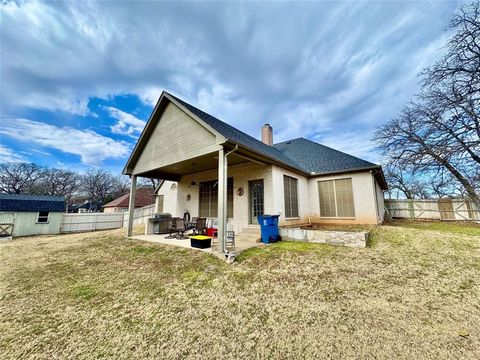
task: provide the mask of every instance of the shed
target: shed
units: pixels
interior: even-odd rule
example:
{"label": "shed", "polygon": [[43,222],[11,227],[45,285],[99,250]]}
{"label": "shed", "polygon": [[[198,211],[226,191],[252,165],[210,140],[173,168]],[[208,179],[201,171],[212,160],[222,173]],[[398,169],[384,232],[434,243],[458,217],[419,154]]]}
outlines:
{"label": "shed", "polygon": [[4,224],[9,223],[13,223],[13,236],[20,236],[44,234],[58,234],[60,231],[60,227],[65,209],[65,198],[61,196],[30,195],[16,194],[0,194],[0,223]]}

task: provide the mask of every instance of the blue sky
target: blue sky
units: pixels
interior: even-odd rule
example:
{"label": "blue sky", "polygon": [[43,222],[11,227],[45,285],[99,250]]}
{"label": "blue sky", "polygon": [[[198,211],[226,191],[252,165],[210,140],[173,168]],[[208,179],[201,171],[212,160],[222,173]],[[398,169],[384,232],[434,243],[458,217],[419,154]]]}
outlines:
{"label": "blue sky", "polygon": [[378,163],[381,159],[370,139],[376,127],[394,116],[418,89],[418,73],[441,56],[449,34],[444,29],[461,2],[222,2],[87,1],[63,2],[6,1],[1,4],[0,161],[28,161],[56,167],[83,170],[96,166],[120,173],[162,89],[166,90],[257,138],[264,123],[269,122],[273,126],[275,143],[297,137],[304,137]]}

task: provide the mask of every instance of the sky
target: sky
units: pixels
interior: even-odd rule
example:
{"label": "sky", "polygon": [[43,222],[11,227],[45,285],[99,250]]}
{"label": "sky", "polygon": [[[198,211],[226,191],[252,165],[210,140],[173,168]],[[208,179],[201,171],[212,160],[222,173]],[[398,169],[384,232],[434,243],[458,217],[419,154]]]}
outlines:
{"label": "sky", "polygon": [[27,161],[58,168],[68,168],[82,172],[89,168],[101,168],[120,173],[160,94],[165,90],[259,139],[261,126],[270,122],[274,132],[274,142],[303,137],[374,162],[382,162],[382,157],[371,140],[376,127],[394,117],[419,89],[417,74],[444,54],[449,34],[445,27],[462,3],[453,1],[419,2],[171,2],[139,1],[16,1],[2,0],[0,7],[0,162]]}

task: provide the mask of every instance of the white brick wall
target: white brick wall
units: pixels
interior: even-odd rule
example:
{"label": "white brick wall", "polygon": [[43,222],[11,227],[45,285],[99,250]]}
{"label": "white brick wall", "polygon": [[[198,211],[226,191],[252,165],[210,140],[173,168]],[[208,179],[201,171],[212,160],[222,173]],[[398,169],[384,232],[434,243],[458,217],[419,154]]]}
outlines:
{"label": "white brick wall", "polygon": [[[375,203],[374,183],[372,174],[366,170],[365,172],[341,174],[317,177],[309,179],[309,184],[311,221],[317,223],[352,224],[378,224],[377,207]],[[352,184],[354,200],[355,214],[355,218],[324,218],[320,217],[318,186],[317,182],[322,180],[341,179],[343,178],[352,178]]]}
{"label": "white brick wall", "polygon": [[[254,180],[263,179],[264,183],[264,205],[265,213],[272,213],[273,209],[272,174],[271,165],[261,165],[254,163],[243,163],[234,165],[228,167],[228,177],[233,177],[234,185],[234,218],[228,220],[228,228],[234,230],[237,234],[249,225],[249,187],[248,182]],[[189,187],[192,177],[191,175],[186,175],[181,178],[178,184],[178,191],[176,211],[171,213],[177,216],[183,216],[184,211],[188,210],[192,218],[198,216],[198,210],[199,206],[198,199],[198,186]],[[196,173],[194,179],[198,182],[213,180],[219,178],[217,169]],[[241,186],[244,191],[243,197],[238,195],[237,191]],[[187,201],[187,194],[190,194],[190,200]]]}
{"label": "white brick wall", "polygon": [[[238,233],[249,225],[249,189],[248,182],[252,180],[264,179],[264,206],[266,214],[280,214],[280,225],[289,225],[304,224],[308,222],[347,224],[375,224],[383,220],[383,191],[376,185],[378,206],[375,205],[375,198],[373,176],[368,172],[319,177],[308,179],[304,176],[274,165],[261,165],[251,162],[229,166],[228,177],[234,177],[234,218],[228,220],[229,228]],[[321,180],[339,179],[351,176],[354,196],[355,218],[346,219],[334,218],[327,219],[319,217],[319,202],[317,182]],[[164,195],[164,212],[170,213],[174,216],[183,216],[184,211],[188,210],[193,218],[198,216],[198,186],[189,187],[192,178],[191,174],[182,177],[178,184],[167,180],[160,190],[158,195]],[[287,175],[298,179],[299,218],[293,219],[285,219],[284,202],[283,175]],[[198,182],[217,179],[218,173],[216,169],[197,173],[194,178]],[[244,191],[243,196],[238,196],[237,191],[241,186]],[[187,202],[187,194],[190,194],[190,200]],[[172,189],[173,184],[177,185],[177,189]]]}

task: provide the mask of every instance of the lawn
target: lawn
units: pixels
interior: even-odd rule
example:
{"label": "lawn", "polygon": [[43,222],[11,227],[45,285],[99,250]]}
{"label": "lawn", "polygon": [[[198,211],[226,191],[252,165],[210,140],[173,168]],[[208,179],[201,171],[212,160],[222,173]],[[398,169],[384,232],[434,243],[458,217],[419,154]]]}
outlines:
{"label": "lawn", "polygon": [[[280,359],[333,358],[480,359],[480,233],[417,225],[406,224],[373,228],[368,249],[354,249],[307,243],[284,242],[243,252],[236,264],[229,265],[206,253],[145,242],[124,239],[122,230],[61,236],[23,238],[0,244],[0,359],[105,358],[123,359],[140,358],[173,359],[197,358]],[[450,224],[454,228],[464,225]]]}

